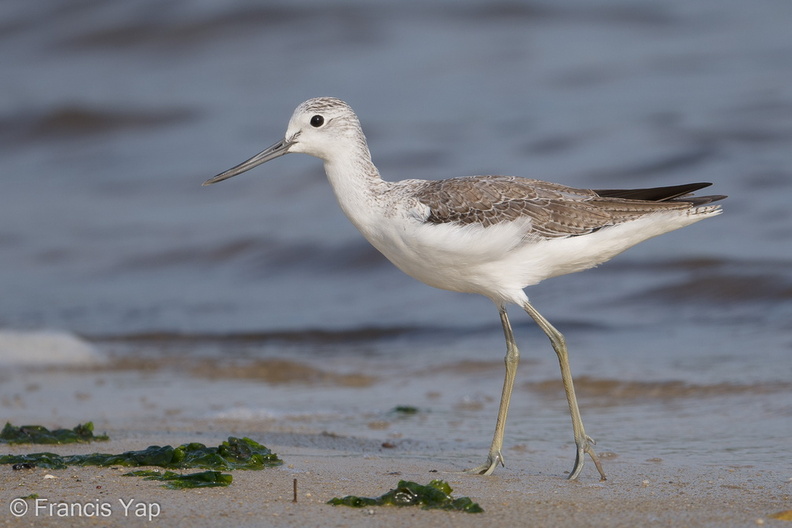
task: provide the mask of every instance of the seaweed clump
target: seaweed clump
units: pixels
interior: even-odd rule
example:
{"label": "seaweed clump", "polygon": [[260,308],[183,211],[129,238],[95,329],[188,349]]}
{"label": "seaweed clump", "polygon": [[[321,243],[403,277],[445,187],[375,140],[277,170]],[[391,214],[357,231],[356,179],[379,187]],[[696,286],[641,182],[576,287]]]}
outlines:
{"label": "seaweed clump", "polygon": [[170,489],[186,489],[210,487],[221,487],[230,485],[233,480],[232,474],[224,474],[218,471],[207,471],[189,474],[180,474],[170,471],[161,472],[157,470],[139,470],[127,473],[123,476],[133,476],[144,477],[144,480],[155,480],[167,482],[162,487]]}
{"label": "seaweed clump", "polygon": [[341,498],[334,498],[327,502],[333,505],[342,505],[359,508],[370,506],[382,506],[386,505],[399,506],[420,506],[424,509],[437,509],[459,511],[470,513],[481,513],[485,511],[468,497],[462,497],[454,499],[451,495],[452,489],[446,481],[440,480],[433,480],[427,485],[421,485],[411,481],[400,480],[396,489],[391,490],[379,497],[372,498],[368,497],[348,496]]}
{"label": "seaweed clump", "polygon": [[109,437],[105,434],[99,435],[93,435],[94,426],[92,422],[78,425],[72,429],[60,429],[50,430],[40,425],[32,425],[14,426],[10,423],[6,423],[0,434],[0,444],[58,444],[87,443],[95,441],[108,441]]}
{"label": "seaweed clump", "polygon": [[170,469],[198,468],[216,470],[257,470],[282,464],[281,460],[268,448],[248,438],[230,438],[217,447],[208,447],[199,443],[184,444],[178,447],[166,446],[151,446],[144,450],[130,451],[119,454],[96,453],[83,455],[60,455],[46,452],[23,455],[0,455],[0,464],[16,464],[25,463],[49,469],[64,469],[70,465],[85,466],[123,466],[127,467],[154,466]]}

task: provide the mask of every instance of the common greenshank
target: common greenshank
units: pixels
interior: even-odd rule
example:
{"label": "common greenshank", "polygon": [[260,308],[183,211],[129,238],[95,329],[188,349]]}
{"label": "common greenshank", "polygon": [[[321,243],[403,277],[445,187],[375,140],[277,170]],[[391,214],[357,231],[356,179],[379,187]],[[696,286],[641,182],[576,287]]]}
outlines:
{"label": "common greenshank", "polygon": [[299,105],[293,113],[284,138],[248,160],[204,182],[204,186],[219,182],[287,153],[306,153],[322,160],[328,180],[344,213],[365,238],[403,272],[431,286],[452,291],[481,294],[492,300],[497,307],[506,340],[506,372],[493,440],[485,463],[466,472],[489,475],[504,461],[502,450],[506,421],[519,355],[505,306],[512,303],[522,307],[546,334],[558,358],[571,416],[577,451],[575,465],[567,478],[577,479],[589,454],[603,481],[606,477],[590,438],[585,432],[575,394],[565,339],[529,302],[523,289],[548,278],[583,270],[599,265],[640,242],[721,213],[721,207],[710,203],[726,197],[718,195],[694,197],[692,193],[711,184],[699,183],[645,189],[603,190],[578,189],[533,179],[504,176],[473,176],[434,181],[419,180],[383,181],[373,162],[358,118],[347,103],[332,97],[313,98]]}

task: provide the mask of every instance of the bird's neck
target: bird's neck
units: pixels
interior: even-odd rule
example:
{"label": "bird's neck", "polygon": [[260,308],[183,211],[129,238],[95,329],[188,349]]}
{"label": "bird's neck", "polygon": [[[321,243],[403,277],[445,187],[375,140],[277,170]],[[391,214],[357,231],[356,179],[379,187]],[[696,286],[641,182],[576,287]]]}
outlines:
{"label": "bird's neck", "polygon": [[333,189],[339,204],[345,214],[364,236],[368,237],[368,231],[377,213],[377,205],[384,190],[388,184],[381,179],[378,169],[373,163],[367,146],[363,144],[342,152],[336,152],[332,158],[325,160],[324,166],[327,177]]}

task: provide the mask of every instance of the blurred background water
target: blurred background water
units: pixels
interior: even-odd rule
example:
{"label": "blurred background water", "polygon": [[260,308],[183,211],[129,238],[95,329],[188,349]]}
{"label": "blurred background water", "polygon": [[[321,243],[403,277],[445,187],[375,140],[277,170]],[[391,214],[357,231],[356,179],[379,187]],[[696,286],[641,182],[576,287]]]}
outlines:
{"label": "blurred background water", "polygon": [[[0,328],[9,331],[66,331],[98,344],[129,342],[130,355],[142,354],[144,336],[193,336],[180,351],[263,356],[271,354],[360,368],[378,375],[387,364],[405,395],[460,390],[459,399],[486,396],[475,442],[487,445],[500,388],[502,336],[495,309],[487,299],[435,290],[402,275],[362,239],[337,208],[318,159],[290,155],[222,184],[203,189],[200,183],[281,138],[294,107],[308,97],[331,95],[347,100],[359,115],[384,179],[441,178],[474,174],[512,174],[589,188],[644,187],[710,180],[713,193],[729,195],[723,215],[642,244],[596,270],[551,280],[528,290],[533,303],[569,338],[574,372],[594,391],[602,380],[617,416],[597,418],[605,430],[646,426],[644,400],[634,400],[662,384],[696,422],[729,439],[735,422],[747,423],[731,454],[771,453],[790,436],[792,360],[792,31],[792,4],[787,1],[510,1],[231,1],[10,1],[0,7]],[[555,358],[544,337],[520,312],[512,312],[525,359],[520,379],[536,383],[556,378]],[[413,391],[417,373],[465,361],[486,361],[497,367],[447,372]],[[535,402],[511,422],[508,432],[529,440],[541,412]],[[680,408],[661,406],[653,434],[671,433]],[[205,346],[217,336],[250,336],[258,345]],[[379,395],[376,385],[354,390],[355,401]],[[6,361],[23,360],[23,348],[5,347]],[[282,408],[305,408],[307,403],[286,397]],[[552,413],[563,412],[566,403],[554,393]],[[637,382],[635,396],[625,391],[624,380]],[[702,458],[712,446],[700,435]],[[311,398],[329,405],[321,388]],[[436,434],[424,427],[415,436]],[[157,343],[148,354],[164,353]]]}

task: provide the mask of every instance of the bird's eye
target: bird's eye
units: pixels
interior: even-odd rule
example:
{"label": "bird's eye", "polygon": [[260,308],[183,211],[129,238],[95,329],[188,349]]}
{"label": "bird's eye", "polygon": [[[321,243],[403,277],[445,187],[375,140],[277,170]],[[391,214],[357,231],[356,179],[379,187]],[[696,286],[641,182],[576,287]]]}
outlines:
{"label": "bird's eye", "polygon": [[324,123],[324,119],[323,116],[319,115],[315,115],[311,118],[310,122],[311,126],[317,128],[321,127]]}

